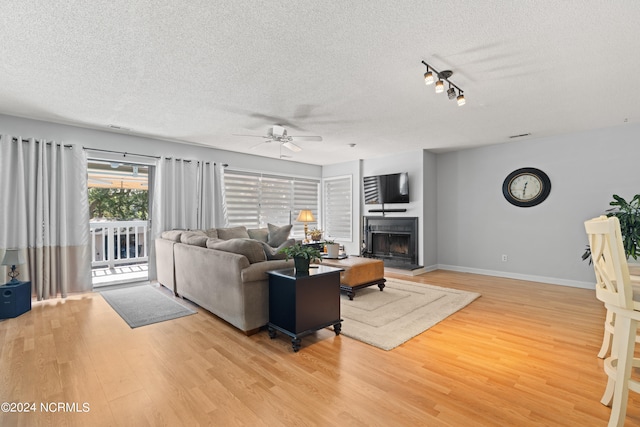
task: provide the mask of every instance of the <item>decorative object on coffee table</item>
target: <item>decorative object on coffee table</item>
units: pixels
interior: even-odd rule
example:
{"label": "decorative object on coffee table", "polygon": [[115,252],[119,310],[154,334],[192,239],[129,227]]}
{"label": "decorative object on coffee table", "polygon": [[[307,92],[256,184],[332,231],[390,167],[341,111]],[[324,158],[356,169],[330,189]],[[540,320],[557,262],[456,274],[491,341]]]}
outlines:
{"label": "decorative object on coffee table", "polygon": [[296,220],[296,221],[305,223],[304,224],[304,240],[308,242],[308,223],[310,222],[314,222],[315,220],[314,216],[310,210],[301,210]]}
{"label": "decorative object on coffee table", "polygon": [[287,260],[293,258],[296,274],[305,274],[309,272],[309,266],[311,262],[322,262],[320,250],[310,245],[302,245],[298,243],[294,245],[282,248],[279,252],[284,253]]}
{"label": "decorative object on coffee table", "polygon": [[274,339],[279,331],[291,337],[293,352],[300,350],[301,338],[323,328],[332,326],[336,336],[341,333],[340,302],[340,268],[317,266],[306,275],[302,275],[292,269],[277,270],[266,272],[269,276],[269,317],[268,330],[270,338]]}

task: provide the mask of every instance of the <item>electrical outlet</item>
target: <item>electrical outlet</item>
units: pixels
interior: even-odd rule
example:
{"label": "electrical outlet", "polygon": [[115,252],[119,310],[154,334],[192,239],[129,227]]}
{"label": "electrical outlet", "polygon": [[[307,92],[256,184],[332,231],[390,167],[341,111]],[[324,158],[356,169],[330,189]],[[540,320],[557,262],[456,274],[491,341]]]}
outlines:
{"label": "electrical outlet", "polygon": [[505,254],[503,254],[502,257],[502,262],[507,262],[508,260],[508,256]]}

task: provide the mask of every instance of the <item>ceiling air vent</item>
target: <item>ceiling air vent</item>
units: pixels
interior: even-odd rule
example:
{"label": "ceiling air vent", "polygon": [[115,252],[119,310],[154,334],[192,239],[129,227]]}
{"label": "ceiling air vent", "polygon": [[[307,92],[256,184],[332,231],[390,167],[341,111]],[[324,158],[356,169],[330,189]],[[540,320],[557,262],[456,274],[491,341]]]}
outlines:
{"label": "ceiling air vent", "polygon": [[517,138],[524,137],[531,135],[531,133],[526,133],[522,134],[509,136],[510,140],[511,139]]}

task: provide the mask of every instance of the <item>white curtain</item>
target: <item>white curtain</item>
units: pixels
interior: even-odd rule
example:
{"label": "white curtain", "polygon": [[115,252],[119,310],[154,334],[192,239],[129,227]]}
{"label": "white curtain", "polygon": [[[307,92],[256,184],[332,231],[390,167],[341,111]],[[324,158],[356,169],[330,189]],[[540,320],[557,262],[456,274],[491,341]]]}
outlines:
{"label": "white curtain", "polygon": [[174,229],[198,229],[198,216],[197,212],[198,200],[197,192],[198,178],[198,166],[197,162],[171,158],[161,157],[158,162],[154,185],[152,223],[152,239],[158,238],[162,231]]}
{"label": "white curtain", "polygon": [[149,268],[149,277],[151,281],[157,278],[155,258],[155,240],[164,231],[174,229],[207,229],[215,226],[216,199],[215,194],[215,176],[214,165],[203,162],[161,157],[158,161],[154,183],[153,199],[151,217],[151,246]]}
{"label": "white curtain", "polygon": [[216,199],[215,195],[216,191],[215,181],[215,164],[207,162],[199,162],[198,169],[198,189],[197,193],[198,199],[197,213],[198,211],[197,222],[197,229],[205,229],[214,228],[216,225]]}
{"label": "white curtain", "polygon": [[[64,298],[71,292],[83,292],[92,290],[89,218],[86,171],[87,166],[86,155],[80,147],[66,145],[54,142],[1,135],[0,140],[0,258],[9,247],[23,249],[27,261],[26,265],[18,266],[20,273],[19,280],[31,280],[33,289],[38,300],[60,296]],[[6,269],[2,273],[6,279]]]}

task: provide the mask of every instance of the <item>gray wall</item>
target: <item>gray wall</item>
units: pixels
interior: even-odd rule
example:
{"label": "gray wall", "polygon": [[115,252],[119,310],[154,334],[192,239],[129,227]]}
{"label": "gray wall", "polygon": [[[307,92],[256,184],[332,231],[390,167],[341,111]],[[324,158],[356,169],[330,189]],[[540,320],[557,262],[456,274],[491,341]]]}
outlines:
{"label": "gray wall", "polygon": [[[441,154],[437,155],[437,171],[438,263],[441,268],[518,278],[565,285],[592,288],[595,281],[592,267],[580,259],[587,243],[583,222],[608,210],[613,193],[628,199],[640,191],[637,169],[637,160],[640,153],[640,125],[623,125],[618,127],[554,137],[543,138]],[[501,190],[504,179],[512,171],[522,167],[535,167],[547,172],[553,186],[547,201],[535,207],[519,208],[508,203],[504,198]],[[501,262],[502,253],[508,256],[508,262]]]}
{"label": "gray wall", "polygon": [[[31,137],[49,140],[91,148],[96,148],[155,156],[164,156],[215,162],[220,164],[225,163],[237,168],[266,172],[280,173],[284,171],[292,175],[313,177],[317,178],[321,177],[322,170],[320,166],[312,165],[237,153],[200,146],[142,137],[94,129],[83,128],[4,115],[0,115],[0,133],[27,138]],[[100,154],[105,158],[115,158],[106,154]]]}

